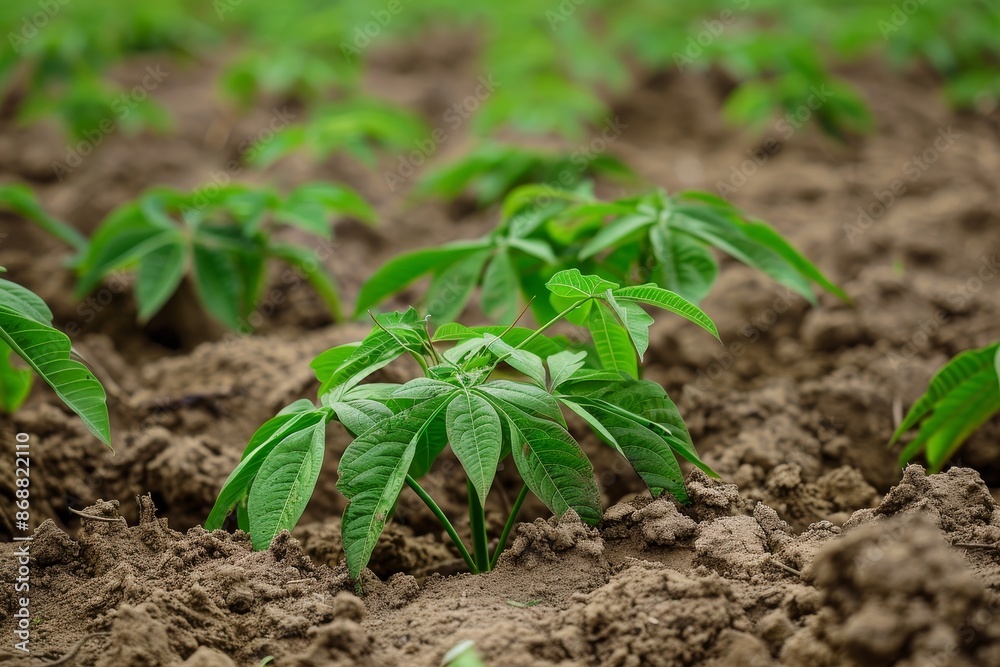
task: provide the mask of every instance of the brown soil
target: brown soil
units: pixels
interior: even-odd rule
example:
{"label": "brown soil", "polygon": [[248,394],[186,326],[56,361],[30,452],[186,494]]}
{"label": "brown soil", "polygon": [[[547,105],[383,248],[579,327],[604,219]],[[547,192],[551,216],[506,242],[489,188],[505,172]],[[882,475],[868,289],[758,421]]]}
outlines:
{"label": "brown soil", "polygon": [[[648,373],[675,396],[699,448],[726,483],[692,474],[690,508],[644,498],[634,474],[594,439],[577,432],[595,461],[608,512],[596,531],[572,519],[525,523],[497,572],[485,576],[454,575],[461,563],[428,512],[409,494],[378,546],[359,601],[341,563],[335,465],[349,438],[332,425],[326,469],[296,537],[254,554],[245,537],[197,529],[253,430],[280,407],[316,390],[307,362],[319,351],[364,335],[364,323],[332,326],[311,291],[271,281],[286,297],[252,337],[227,337],[207,326],[184,294],[145,330],[134,324],[135,307],[126,286],[109,284],[94,307],[78,307],[59,245],[11,216],[0,216],[0,265],[51,303],[59,324],[81,326],[74,342],[109,388],[117,455],[104,452],[43,386],[14,418],[0,416],[0,441],[24,431],[32,436],[32,512],[41,520],[32,547],[33,660],[10,663],[36,665],[63,655],[92,632],[75,657],[78,665],[253,665],[272,654],[276,665],[437,665],[448,648],[472,638],[489,665],[997,665],[1000,653],[1000,423],[988,423],[969,442],[950,472],[926,478],[917,466],[900,471],[885,444],[899,418],[942,362],[959,350],[988,343],[1000,332],[1000,300],[995,298],[1000,225],[995,175],[1000,169],[998,118],[949,112],[929,82],[869,67],[845,73],[865,92],[879,120],[876,133],[847,145],[836,144],[806,125],[780,141],[781,149],[741,181],[733,176],[764,141],[727,130],[716,114],[721,93],[718,77],[653,77],[615,110],[628,128],[610,150],[667,190],[738,185],[730,199],[785,233],[853,296],[852,308],[824,295],[817,309],[742,266],[728,262],[704,307],[720,326],[723,348],[689,325],[664,317],[652,330]],[[67,179],[55,182],[48,166],[66,152],[53,128],[0,126],[0,172],[37,188],[47,209],[89,231],[113,208],[155,183],[194,188],[235,155],[238,144],[266,124],[275,100],[238,119],[215,98],[212,68],[179,68],[155,94],[177,115],[176,136],[112,136]],[[376,231],[348,221],[338,226],[339,255],[328,264],[350,298],[377,263],[404,249],[483,233],[495,214],[433,204],[410,205],[375,173],[343,158],[319,167],[295,158],[247,179],[284,186],[324,178],[350,183],[374,203],[384,221]],[[373,66],[371,90],[424,111],[433,127],[445,107],[471,90],[477,73],[442,42],[416,64],[390,54]],[[465,489],[454,489],[455,460],[444,458],[426,484],[451,517],[462,516]],[[897,178],[907,189],[866,230],[858,227],[858,207],[871,208]],[[11,534],[12,477],[6,455],[0,468],[0,537]],[[495,535],[515,484],[507,470],[487,511]],[[0,601],[2,636],[11,638],[14,593],[5,585]],[[457,134],[434,159],[457,155],[470,141]],[[549,516],[538,502],[525,504],[522,520]],[[6,582],[14,568],[8,544],[0,569]],[[955,137],[942,151],[933,148],[941,135]],[[402,379],[407,369],[388,368],[387,379]],[[908,161],[927,152],[926,170]],[[113,521],[79,518],[69,508]],[[12,654],[5,638],[0,661]]]}

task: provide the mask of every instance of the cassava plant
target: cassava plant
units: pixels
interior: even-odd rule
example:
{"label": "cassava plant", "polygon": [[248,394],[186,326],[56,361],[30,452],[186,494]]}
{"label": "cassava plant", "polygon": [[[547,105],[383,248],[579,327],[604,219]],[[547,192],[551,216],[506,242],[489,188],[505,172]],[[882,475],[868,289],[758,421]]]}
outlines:
{"label": "cassava plant", "polygon": [[[432,276],[425,300],[432,318],[447,322],[460,314],[478,285],[482,288],[482,308],[495,322],[510,324],[525,302],[543,294],[545,281],[557,272],[573,267],[623,285],[651,282],[698,304],[708,293],[719,271],[713,248],[759,270],[814,303],[813,283],[846,301],[848,296],[770,226],[748,216],[721,198],[702,192],[688,191],[670,195],[661,190],[608,202],[598,200],[586,185],[570,190],[532,184],[514,190],[505,200],[500,225],[483,238],[405,253],[384,264],[363,286],[356,305],[360,314],[424,276]],[[535,299],[530,305],[537,321],[545,322],[555,314],[546,299]]]}
{"label": "cassava plant", "polygon": [[962,352],[947,363],[931,380],[926,392],[916,401],[892,436],[890,446],[896,443],[906,432],[919,425],[918,434],[903,449],[899,458],[900,465],[905,465],[920,453],[924,453],[931,471],[936,473],[956,453],[968,437],[980,426],[1000,411],[1000,341],[985,347]]}
{"label": "cassava plant", "polygon": [[40,204],[31,189],[23,185],[9,184],[0,186],[0,211],[7,211],[15,214],[35,224],[45,231],[73,248],[79,253],[83,253],[87,245],[87,240],[78,230],[64,222],[48,214]]}
{"label": "cassava plant", "polygon": [[624,180],[636,178],[634,172],[614,157],[604,154],[592,156],[583,148],[570,153],[548,152],[495,143],[486,143],[460,159],[430,172],[417,183],[413,194],[419,197],[435,197],[451,201],[465,195],[471,195],[478,206],[485,207],[499,201],[516,187],[527,183],[558,182],[567,187],[579,185],[586,177],[602,175]]}
{"label": "cassava plant", "polygon": [[271,190],[234,186],[209,186],[187,194],[159,187],[113,212],[95,233],[79,265],[78,295],[86,295],[108,275],[118,270],[135,270],[135,293],[142,322],[158,313],[186,276],[190,275],[200,299],[208,313],[230,329],[239,330],[259,303],[268,259],[278,259],[300,270],[323,300],[335,321],[343,318],[338,288],[308,247],[276,240],[275,231],[281,226],[293,226],[327,241],[331,238],[331,219],[345,215],[369,222],[375,218],[372,209],[353,189],[331,184],[306,184],[283,196]]}
{"label": "cassava plant", "polygon": [[[714,475],[700,459],[677,408],[660,385],[602,365],[585,350],[545,334],[560,323],[588,323],[595,347],[605,356],[641,358],[648,345],[649,316],[643,306],[661,308],[684,317],[717,336],[713,321],[692,303],[653,284],[626,287],[574,269],[557,273],[546,283],[555,316],[537,328],[445,324],[432,333],[416,310],[375,315],[372,332],[361,342],[332,348],[311,363],[321,384],[318,406],[309,400],[296,401],[258,429],[223,486],[205,528],[218,529],[235,509],[239,526],[250,534],[256,549],[266,548],[280,531],[294,528],[312,493],[323,463],[327,422],[338,420],[354,438],[340,459],[338,488],[349,500],[342,519],[343,544],[350,573],[356,579],[366,565],[405,485],[414,491],[437,518],[472,572],[485,572],[494,567],[527,494],[532,493],[558,516],[572,510],[591,526],[603,516],[600,495],[590,460],[567,429],[563,408],[580,417],[598,437],[629,461],[655,497],[666,491],[683,503],[688,500],[677,456]],[[453,524],[419,482],[449,445],[466,472],[472,547],[468,549]],[[510,457],[523,482],[493,553],[489,552],[484,507],[500,463]],[[424,375],[402,384],[362,382],[373,373],[405,354],[417,360]]]}
{"label": "cassava plant", "polygon": [[[33,373],[42,378],[68,407],[79,416],[88,430],[110,448],[110,427],[105,391],[100,383],[83,364],[73,359],[70,338],[52,326],[53,315],[42,299],[26,288],[8,280],[0,279],[0,399],[3,412],[13,412],[24,402],[31,388]],[[11,354],[15,354],[27,364],[27,369],[15,368],[11,363]]]}

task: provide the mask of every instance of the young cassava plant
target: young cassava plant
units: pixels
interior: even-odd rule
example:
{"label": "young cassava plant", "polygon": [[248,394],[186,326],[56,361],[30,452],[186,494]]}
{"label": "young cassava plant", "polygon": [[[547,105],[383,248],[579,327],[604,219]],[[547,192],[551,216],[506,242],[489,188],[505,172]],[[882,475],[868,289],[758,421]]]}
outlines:
{"label": "young cassava plant", "polygon": [[918,434],[904,448],[899,457],[900,465],[905,465],[923,451],[932,472],[938,472],[976,429],[1000,411],[1000,341],[982,348],[964,351],[951,360],[934,375],[926,391],[913,405],[893,435],[889,445],[896,443],[906,432],[919,425]]}
{"label": "young cassava plant", "polygon": [[558,182],[568,187],[578,185],[585,177],[603,175],[623,180],[636,178],[634,172],[614,157],[604,154],[592,156],[580,149],[572,153],[551,153],[527,149],[512,145],[486,143],[459,160],[434,170],[418,182],[414,190],[416,197],[435,197],[451,201],[470,194],[478,207],[485,207],[499,201],[516,187],[525,183]]}
{"label": "young cassava plant", "polygon": [[[42,299],[26,288],[8,280],[0,279],[0,398],[2,411],[13,412],[22,404],[31,388],[32,373],[42,378],[55,392],[68,408],[77,414],[91,433],[110,447],[110,427],[105,391],[100,383],[83,364],[73,359],[70,338],[52,326],[53,315]],[[11,363],[11,354],[15,354],[27,364],[28,369],[17,369]]]}
{"label": "young cassava plant", "polygon": [[425,300],[430,315],[440,322],[456,318],[479,285],[482,289],[482,308],[495,323],[510,324],[528,299],[537,322],[548,321],[555,313],[543,295],[545,281],[557,272],[574,267],[620,284],[641,284],[650,281],[697,304],[708,294],[719,270],[713,248],[759,270],[814,303],[813,283],[847,301],[847,295],[768,224],[751,218],[721,198],[702,192],[682,192],[671,196],[661,190],[608,202],[597,200],[585,185],[572,191],[533,184],[516,189],[504,201],[501,224],[484,238],[404,253],[385,264],[364,284],[356,305],[360,314],[424,276],[432,276]]}
{"label": "young cassava plant", "polygon": [[[355,437],[340,459],[338,488],[348,499],[342,522],[343,543],[351,576],[357,578],[368,561],[405,485],[414,491],[438,519],[472,572],[484,572],[494,567],[527,494],[533,493],[557,516],[571,510],[592,526],[603,514],[592,463],[568,431],[563,409],[579,416],[599,438],[628,460],[654,496],[667,492],[684,503],[688,500],[677,456],[714,475],[700,459],[676,407],[659,383],[637,380],[637,373],[602,366],[587,353],[545,333],[564,321],[589,323],[596,347],[618,357],[641,357],[647,347],[650,318],[645,305],[672,311],[718,336],[712,320],[692,303],[654,284],[626,287],[574,269],[556,273],[546,284],[556,316],[536,329],[492,326],[468,328],[451,322],[432,332],[416,310],[375,315],[372,332],[361,342],[333,348],[317,357],[312,365],[321,383],[318,406],[307,399],[295,402],[259,428],[223,486],[205,528],[220,529],[227,515],[235,509],[239,526],[250,534],[255,548],[266,548],[280,531],[294,527],[311,496],[323,463],[327,422],[337,420]],[[419,483],[443,450],[449,446],[466,472],[472,544],[468,549],[450,520]],[[511,458],[523,482],[494,552],[489,554],[484,507],[500,463]],[[406,354],[423,367],[423,376],[402,384],[362,382],[373,373]]]}
{"label": "young cassava plant", "polygon": [[294,226],[327,241],[331,238],[331,219],[336,216],[349,216],[370,222],[375,218],[372,209],[357,193],[343,186],[327,184],[306,184],[283,196],[268,189],[253,189],[241,186],[207,187],[187,194],[167,189],[155,189],[112,213],[95,233],[79,266],[78,294],[85,295],[115,270],[134,270],[136,275],[135,291],[141,320],[146,321],[159,311],[188,274],[207,312],[228,328],[239,331],[255,308],[264,284],[267,259],[278,259],[300,270],[323,300],[336,321],[343,317],[337,287],[308,247],[277,241],[273,235],[278,226]]}

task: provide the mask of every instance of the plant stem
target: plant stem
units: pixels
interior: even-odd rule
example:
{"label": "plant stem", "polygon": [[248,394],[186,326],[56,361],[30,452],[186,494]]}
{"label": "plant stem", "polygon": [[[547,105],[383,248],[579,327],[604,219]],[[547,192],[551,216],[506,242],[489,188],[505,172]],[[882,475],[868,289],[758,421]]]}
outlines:
{"label": "plant stem", "polygon": [[474,547],[474,558],[478,572],[487,572],[490,568],[490,560],[488,548],[488,538],[486,528],[484,508],[472,483],[468,481],[468,498],[470,517],[470,521]]}
{"label": "plant stem", "polygon": [[519,344],[514,349],[522,349],[535,338],[567,316],[570,313],[578,308],[584,303],[590,300],[593,297],[587,297],[576,302],[565,310],[558,314],[552,319],[534,331]]}
{"label": "plant stem", "polygon": [[477,573],[480,571],[458,534],[451,522],[436,503],[411,475],[407,475],[405,480],[407,484],[427,506],[432,512],[445,529],[450,538],[457,548],[465,562],[473,573]]}
{"label": "plant stem", "polygon": [[501,534],[494,554],[490,563],[490,569],[495,568],[501,554],[505,547],[509,534],[515,523],[521,507],[528,493],[528,487],[522,483],[521,489],[514,503],[506,523]]}

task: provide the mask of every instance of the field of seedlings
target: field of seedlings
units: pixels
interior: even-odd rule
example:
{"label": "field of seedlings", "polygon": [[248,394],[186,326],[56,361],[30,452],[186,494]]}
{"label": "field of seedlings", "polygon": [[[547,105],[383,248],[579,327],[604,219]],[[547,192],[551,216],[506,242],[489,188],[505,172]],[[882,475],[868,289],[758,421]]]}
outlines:
{"label": "field of seedlings", "polygon": [[0,9],[0,666],[22,667],[688,667],[1000,666],[1000,7],[992,0],[619,0],[486,1],[8,0]]}

